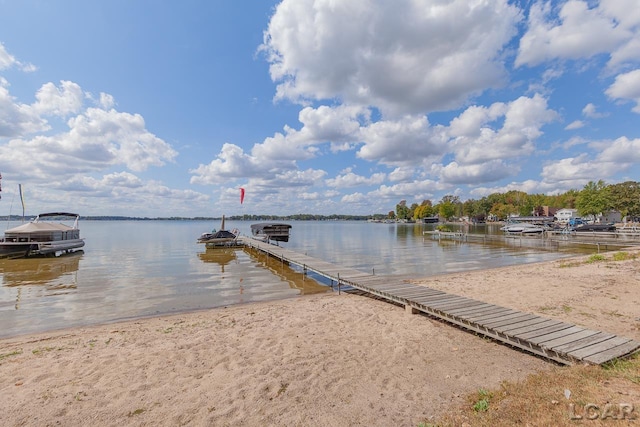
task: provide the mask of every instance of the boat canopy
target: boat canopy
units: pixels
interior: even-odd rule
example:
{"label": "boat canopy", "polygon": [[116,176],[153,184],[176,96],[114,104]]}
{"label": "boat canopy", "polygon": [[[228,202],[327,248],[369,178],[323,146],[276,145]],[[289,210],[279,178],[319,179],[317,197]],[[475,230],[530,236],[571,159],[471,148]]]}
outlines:
{"label": "boat canopy", "polygon": [[74,228],[64,224],[56,223],[34,222],[29,222],[13,228],[5,230],[5,234],[10,233],[32,233],[36,232],[59,231],[66,231],[73,230]]}

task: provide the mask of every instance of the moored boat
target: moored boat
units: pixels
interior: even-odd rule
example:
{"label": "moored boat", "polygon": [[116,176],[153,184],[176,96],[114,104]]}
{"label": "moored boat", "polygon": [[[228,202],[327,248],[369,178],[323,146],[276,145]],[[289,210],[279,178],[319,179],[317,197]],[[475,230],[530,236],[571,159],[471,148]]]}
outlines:
{"label": "moored boat", "polygon": [[220,230],[213,230],[212,232],[208,232],[204,233],[197,239],[197,243],[201,243],[205,244],[208,248],[220,246],[229,246],[234,245],[237,241],[239,234],[238,230],[234,230],[230,231],[225,229],[225,219],[224,214],[222,217]]}
{"label": "moored boat", "polygon": [[583,223],[573,228],[573,231],[580,232],[615,232],[616,228],[614,224],[589,224]]}
{"label": "moored boat", "polygon": [[[41,213],[32,221],[5,231],[4,238],[0,240],[0,258],[18,258],[42,255],[56,255],[71,252],[84,246],[84,239],[80,237],[80,232],[78,226],[79,214],[63,212]],[[55,218],[73,220],[72,226],[59,222],[51,222]]]}
{"label": "moored boat", "polygon": [[541,226],[533,224],[520,222],[518,223],[514,223],[508,224],[500,228],[507,233],[522,234],[530,234],[541,233],[545,231],[545,228]]}

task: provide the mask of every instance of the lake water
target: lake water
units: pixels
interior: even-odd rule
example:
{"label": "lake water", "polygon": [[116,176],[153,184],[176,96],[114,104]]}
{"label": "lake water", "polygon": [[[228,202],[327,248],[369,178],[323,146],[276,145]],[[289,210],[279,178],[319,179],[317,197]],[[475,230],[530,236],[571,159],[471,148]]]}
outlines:
{"label": "lake water", "polygon": [[[81,235],[87,242],[82,252],[55,258],[0,260],[0,337],[115,321],[123,319],[190,311],[265,300],[280,299],[320,292],[331,292],[331,288],[303,276],[300,272],[266,256],[253,254],[241,249],[207,249],[195,242],[199,235],[221,225],[207,221],[88,221],[80,222]],[[399,275],[418,278],[433,275],[557,259],[569,253],[543,247],[529,247],[518,239],[499,244],[465,243],[449,240],[436,240],[422,232],[433,229],[433,225],[372,223],[357,221],[293,221],[290,241],[280,245],[336,264],[382,275]],[[250,235],[250,222],[226,221],[226,229],[238,228],[243,235]],[[497,226],[478,226],[467,231],[471,233],[500,234]]]}

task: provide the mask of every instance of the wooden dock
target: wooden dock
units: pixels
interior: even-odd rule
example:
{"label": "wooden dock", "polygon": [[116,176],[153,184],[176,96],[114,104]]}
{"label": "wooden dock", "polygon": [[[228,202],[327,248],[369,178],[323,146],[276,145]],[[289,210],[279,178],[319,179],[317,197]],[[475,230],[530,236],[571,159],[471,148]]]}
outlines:
{"label": "wooden dock", "polygon": [[582,362],[593,364],[602,364],[618,358],[625,357],[640,350],[640,342],[600,331],[587,329],[571,324],[499,306],[433,289],[428,287],[409,283],[402,279],[375,275],[329,263],[288,249],[249,238],[242,238],[242,242],[246,247],[253,248],[288,263],[301,267],[304,273],[310,271],[335,282],[339,286],[346,285],[380,298],[400,304],[413,313],[421,312],[471,331],[526,351],[563,364]]}

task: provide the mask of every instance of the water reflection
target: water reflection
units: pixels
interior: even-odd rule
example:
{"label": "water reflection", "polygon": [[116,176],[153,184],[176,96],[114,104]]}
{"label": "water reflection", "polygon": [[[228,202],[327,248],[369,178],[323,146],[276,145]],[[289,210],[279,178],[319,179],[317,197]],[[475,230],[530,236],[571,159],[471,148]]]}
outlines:
{"label": "water reflection", "polygon": [[0,261],[0,273],[2,273],[3,284],[10,287],[26,285],[36,285],[59,286],[61,282],[56,280],[64,277],[72,280],[74,288],[77,284],[77,273],[79,266],[82,251],[78,251],[74,253],[58,257],[31,258],[4,260]]}
{"label": "water reflection", "polygon": [[230,248],[207,248],[206,252],[198,253],[198,257],[205,263],[215,263],[219,265],[222,273],[226,272],[224,267],[233,262],[237,262],[237,258],[236,251],[240,249]]}
{"label": "water reflection", "polygon": [[303,295],[316,293],[327,292],[330,288],[305,275],[293,268],[289,264],[256,250],[236,248],[208,248],[205,252],[199,253],[198,257],[205,263],[214,263],[220,266],[220,272],[225,273],[226,266],[232,283],[225,284],[216,280],[216,287],[219,291],[223,287],[229,288],[227,294],[234,293],[233,289],[240,295],[251,293],[254,289],[263,285],[252,278],[251,271],[241,272],[248,267],[244,262],[239,261],[239,257],[248,255],[252,264],[268,271],[281,281],[287,283],[290,289],[299,291]]}
{"label": "water reflection", "polygon": [[13,300],[13,306],[14,310],[20,310],[23,299],[33,296],[40,297],[48,297],[68,294],[77,291],[77,274],[82,251],[77,251],[73,253],[58,257],[53,257],[0,260],[0,272],[3,284],[6,288],[6,292],[13,288],[15,289],[15,296]]}
{"label": "water reflection", "polygon": [[302,295],[327,292],[330,288],[322,284],[300,271],[291,267],[289,264],[271,256],[269,256],[254,249],[244,249],[252,258],[256,259],[258,263],[261,267],[265,268],[278,277],[287,282],[292,289],[299,290]]}

